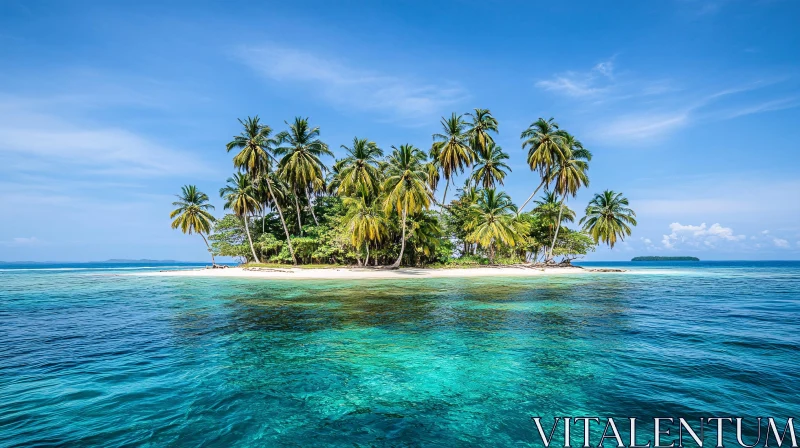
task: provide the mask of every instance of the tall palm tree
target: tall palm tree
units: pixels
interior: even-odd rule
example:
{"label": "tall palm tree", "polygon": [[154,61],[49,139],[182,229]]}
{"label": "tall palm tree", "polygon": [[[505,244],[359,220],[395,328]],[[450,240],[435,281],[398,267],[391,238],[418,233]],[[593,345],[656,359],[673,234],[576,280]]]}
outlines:
{"label": "tall palm tree", "polygon": [[469,128],[467,132],[472,148],[475,153],[483,155],[487,159],[489,155],[488,148],[494,142],[489,132],[498,133],[498,123],[489,110],[476,108],[474,113],[465,114],[472,120],[467,124]]}
{"label": "tall palm tree", "polygon": [[484,247],[489,249],[489,262],[494,263],[496,242],[501,242],[513,247],[520,239],[520,230],[518,226],[521,222],[514,219],[517,211],[510,198],[506,193],[492,188],[482,190],[477,202],[471,206],[472,216],[467,228],[472,231],[468,238]]}
{"label": "tall palm tree", "polygon": [[373,142],[363,139],[353,138],[352,148],[341,144],[341,148],[347,150],[347,156],[338,163],[340,184],[338,190],[339,194],[352,194],[362,185],[376,195],[380,188],[381,174],[378,164],[379,158],[383,156],[383,151]]}
{"label": "tall palm tree", "polygon": [[389,158],[387,169],[387,177],[383,185],[383,189],[386,195],[384,202],[384,208],[387,213],[393,209],[397,211],[401,218],[401,250],[397,259],[391,267],[398,268],[401,263],[406,243],[406,223],[408,215],[429,207],[432,193],[429,188],[428,179],[424,164],[426,159],[426,154],[410,144],[406,144],[397,148],[393,146],[393,152]]}
{"label": "tall palm tree", "polygon": [[371,243],[379,243],[387,233],[388,226],[385,215],[381,209],[380,204],[375,199],[372,203],[368,203],[362,195],[358,197],[344,197],[343,203],[347,211],[345,217],[348,231],[351,237],[351,242],[358,251],[363,244],[366,248],[365,266],[369,264],[369,249]]}
{"label": "tall palm tree", "polygon": [[175,218],[171,225],[173,229],[180,228],[184,234],[188,234],[197,233],[202,237],[212,258],[212,265],[216,265],[215,261],[214,254],[204,234],[210,233],[212,225],[215,219],[208,210],[214,210],[214,206],[208,203],[209,197],[204,193],[198,190],[195,185],[186,185],[182,187],[181,194],[177,195],[178,201],[173,202],[173,206],[179,207],[170,213],[170,219]]}
{"label": "tall palm tree", "polygon": [[582,186],[589,186],[589,180],[586,172],[588,169],[588,162],[592,157],[591,152],[584,148],[582,144],[570,134],[565,131],[559,131],[560,139],[564,155],[552,175],[552,179],[555,193],[562,196],[559,209],[559,215],[549,252],[547,261],[552,260],[553,251],[559,231],[562,219],[561,218],[564,208],[564,203],[569,195],[574,197]]}
{"label": "tall palm tree", "polygon": [[[294,122],[290,124],[286,122],[289,127],[289,131],[283,131],[276,136],[279,144],[284,145],[277,148],[275,153],[282,156],[279,164],[281,176],[291,185],[295,193],[295,204],[297,213],[299,230],[302,235],[302,225],[298,197],[303,193],[307,197],[309,209],[312,209],[310,188],[315,181],[324,180],[324,173],[327,169],[319,157],[326,155],[329,156],[333,155],[326,144],[319,139],[320,132],[319,127],[311,127],[308,122],[308,118],[296,117]],[[312,216],[317,224],[316,217],[312,212]]]}
{"label": "tall palm tree", "polygon": [[621,194],[608,189],[602,193],[596,194],[586,207],[585,216],[578,222],[583,226],[583,230],[589,232],[596,244],[601,241],[607,244],[613,249],[617,239],[624,240],[624,236],[631,236],[631,226],[636,226],[635,212],[629,208],[629,201]]}
{"label": "tall palm tree", "polygon": [[294,263],[297,264],[288,229],[279,203],[276,199],[276,190],[272,187],[275,179],[271,178],[273,157],[271,152],[276,140],[270,139],[271,129],[268,125],[261,125],[258,116],[252,118],[248,117],[246,121],[239,119],[244,128],[243,132],[226,145],[227,152],[239,147],[240,151],[233,158],[234,166],[248,173],[251,179],[256,179],[259,183],[264,182],[267,187],[269,197],[273,199],[275,207],[278,212],[285,234],[288,247]]}
{"label": "tall palm tree", "polygon": [[520,134],[523,140],[522,149],[528,149],[527,163],[532,171],[538,171],[541,181],[534,191],[518,210],[522,211],[543,185],[549,184],[554,169],[566,156],[564,147],[562,143],[558,125],[552,117],[548,120],[540,118]]}
{"label": "tall palm tree", "polygon": [[443,133],[433,134],[433,142],[432,152],[438,155],[438,164],[446,181],[447,181],[441,204],[445,205],[447,191],[451,180],[453,176],[458,174],[471,165],[475,157],[473,150],[469,145],[469,136],[467,133],[467,125],[462,116],[453,113],[449,119],[442,118],[441,123],[443,129]]}
{"label": "tall palm tree", "polygon": [[502,185],[508,170],[510,173],[511,169],[504,161],[510,157],[503,152],[502,148],[491,141],[484,152],[478,154],[478,160],[474,166],[471,178],[476,185],[481,185],[485,188],[494,188],[496,183]]}
{"label": "tall palm tree", "polygon": [[226,200],[224,207],[227,210],[233,210],[235,214],[243,219],[247,236],[253,257],[256,263],[261,263],[255,251],[249,228],[249,215],[254,213],[260,210],[260,205],[255,196],[255,189],[248,173],[235,173],[233,176],[227,179],[227,185],[220,189],[220,197]]}

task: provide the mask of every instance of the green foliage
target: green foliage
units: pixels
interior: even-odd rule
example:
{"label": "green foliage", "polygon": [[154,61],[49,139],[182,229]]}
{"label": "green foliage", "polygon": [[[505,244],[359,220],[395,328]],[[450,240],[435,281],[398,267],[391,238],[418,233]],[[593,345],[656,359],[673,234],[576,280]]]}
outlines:
{"label": "green foliage", "polygon": [[249,254],[249,247],[246,238],[244,226],[242,220],[238,216],[231,214],[227,214],[221,219],[217,221],[214,227],[213,232],[208,238],[212,242],[211,247],[214,254],[220,256],[227,256],[239,258],[244,260]]}
{"label": "green foliage", "polygon": [[583,256],[590,252],[595,251],[597,245],[590,236],[582,232],[563,228],[552,251],[554,255],[562,256],[564,261],[574,260]]}

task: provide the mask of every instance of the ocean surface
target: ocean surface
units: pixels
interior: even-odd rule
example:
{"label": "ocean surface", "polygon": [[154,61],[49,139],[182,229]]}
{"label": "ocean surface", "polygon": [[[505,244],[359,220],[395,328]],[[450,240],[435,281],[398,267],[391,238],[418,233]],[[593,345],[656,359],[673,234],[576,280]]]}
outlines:
{"label": "ocean surface", "polygon": [[[217,279],[146,276],[149,271],[187,267],[180,264],[150,266],[118,264],[0,265],[0,446],[299,446],[439,446],[542,446],[531,417],[542,416],[548,431],[554,416],[701,418],[713,416],[776,417],[782,426],[788,416],[800,418],[800,262],[649,262],[645,263],[587,263],[583,265],[621,267],[631,272],[525,278],[435,279],[348,281]],[[573,447],[582,445],[582,433],[573,429]],[[593,429],[594,446],[603,427]]]}

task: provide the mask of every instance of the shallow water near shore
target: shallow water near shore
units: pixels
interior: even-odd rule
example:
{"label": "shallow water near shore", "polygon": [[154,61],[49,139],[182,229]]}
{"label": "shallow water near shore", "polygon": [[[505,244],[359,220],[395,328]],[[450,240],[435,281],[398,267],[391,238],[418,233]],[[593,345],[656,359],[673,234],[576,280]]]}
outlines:
{"label": "shallow water near shore", "polygon": [[[800,262],[710,262],[702,263],[586,263],[592,267],[619,267],[631,272],[533,277],[345,281],[159,277],[128,275],[132,270],[164,269],[160,266],[4,266],[0,273],[0,445],[19,446],[43,445],[117,446],[121,445],[314,446],[542,446],[531,416],[540,416],[551,425],[553,416],[651,417],[770,416],[780,420],[800,414]],[[574,433],[574,447],[583,435]]]}

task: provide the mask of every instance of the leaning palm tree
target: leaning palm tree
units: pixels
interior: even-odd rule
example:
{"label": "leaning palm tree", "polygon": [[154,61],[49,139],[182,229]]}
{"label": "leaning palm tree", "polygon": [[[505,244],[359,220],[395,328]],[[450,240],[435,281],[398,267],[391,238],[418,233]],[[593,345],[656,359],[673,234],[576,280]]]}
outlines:
{"label": "leaning palm tree", "polygon": [[631,226],[636,226],[635,212],[629,208],[629,200],[619,193],[606,189],[603,193],[595,195],[586,208],[585,215],[579,222],[583,226],[583,230],[588,232],[596,243],[601,241],[613,248],[618,238],[622,241],[624,237],[631,235]]}
{"label": "leaning palm tree", "polygon": [[532,171],[538,171],[540,178],[540,183],[519,209],[521,211],[537,193],[541,187],[549,184],[555,167],[566,157],[565,148],[562,144],[558,125],[553,118],[546,120],[540,118],[520,134],[523,140],[522,149],[528,149],[527,163]]}
{"label": "leaning palm tree", "polygon": [[348,155],[336,164],[339,170],[339,185],[338,190],[339,194],[352,194],[362,186],[372,193],[376,195],[380,188],[381,174],[378,164],[379,158],[383,156],[383,151],[373,142],[364,139],[354,138],[352,148],[341,144],[341,148],[346,150]]}
{"label": "leaning palm tree", "polygon": [[252,118],[248,117],[246,121],[239,119],[244,128],[243,132],[226,145],[227,152],[239,147],[240,151],[233,157],[234,166],[248,173],[251,179],[256,179],[259,184],[262,182],[266,184],[269,198],[272,198],[279,215],[285,234],[288,247],[294,264],[297,264],[288,229],[279,203],[276,199],[280,196],[273,186],[274,180],[271,175],[273,158],[271,151],[276,141],[270,138],[271,130],[269,126],[260,124],[258,116]]}
{"label": "leaning palm tree", "polygon": [[173,206],[179,207],[170,213],[170,219],[175,218],[171,225],[173,229],[180,228],[184,234],[188,234],[197,233],[202,237],[212,258],[212,265],[216,266],[214,254],[204,234],[210,233],[211,228],[215,219],[208,210],[214,210],[214,206],[208,203],[209,199],[206,194],[198,190],[195,185],[184,185],[181,194],[177,195],[178,201],[173,202]]}
{"label": "leaning palm tree", "polygon": [[260,205],[255,196],[254,186],[248,173],[235,173],[233,176],[227,179],[227,185],[220,189],[220,197],[226,200],[224,207],[227,210],[231,210],[244,221],[245,228],[252,254],[256,263],[261,263],[255,251],[249,228],[249,215],[254,213],[260,210]]}
{"label": "leaning palm tree", "polygon": [[471,146],[474,152],[488,158],[489,154],[488,149],[490,144],[494,143],[492,138],[489,132],[498,133],[498,123],[489,110],[476,108],[474,113],[469,113],[465,114],[472,119],[468,124],[469,128],[467,132]]}
{"label": "leaning palm tree", "polygon": [[[281,175],[292,187],[295,193],[295,203],[299,229],[302,235],[302,225],[298,198],[302,193],[307,197],[309,209],[313,208],[310,200],[312,195],[310,189],[316,181],[324,181],[324,173],[327,169],[319,157],[326,155],[333,156],[327,145],[318,138],[320,134],[319,127],[310,127],[307,118],[297,117],[293,123],[286,123],[289,127],[289,131],[283,131],[277,135],[278,142],[282,145],[275,150],[277,154],[282,156],[279,166]],[[312,210],[312,216],[317,224],[315,215]]]}
{"label": "leaning palm tree", "polygon": [[504,161],[510,157],[503,152],[502,148],[491,141],[485,151],[485,155],[479,154],[470,179],[477,185],[481,185],[485,188],[494,188],[496,183],[502,185],[508,170],[510,173],[511,169]]}
{"label": "leaning palm tree", "polygon": [[406,222],[409,215],[429,207],[432,194],[428,182],[428,176],[425,170],[426,154],[412,145],[406,144],[397,148],[393,146],[393,152],[389,158],[387,169],[387,177],[383,185],[383,189],[386,195],[384,202],[384,209],[387,213],[393,209],[401,216],[401,249],[398,257],[391,267],[398,268],[401,263],[406,243]]}
{"label": "leaning palm tree", "polygon": [[441,204],[446,204],[446,195],[451,180],[453,176],[463,172],[464,168],[470,166],[475,158],[475,154],[469,144],[469,136],[467,133],[467,125],[460,114],[453,113],[449,119],[442,118],[441,123],[443,129],[443,133],[432,134],[434,142],[431,152],[438,155],[438,164],[447,183],[445,187]]}
{"label": "leaning palm tree", "polygon": [[[368,265],[370,253],[369,250],[371,243],[378,243],[383,239],[387,232],[388,227],[385,215],[377,200],[369,204],[365,199],[363,195],[356,197],[345,197],[342,202],[347,211],[345,215],[344,221],[350,234],[352,244],[358,251],[363,244],[366,249],[366,256],[364,265]],[[359,265],[361,264],[360,258],[357,258]]]}
{"label": "leaning palm tree", "polygon": [[570,134],[565,131],[559,131],[560,139],[564,156],[557,166],[552,175],[552,181],[554,185],[554,193],[562,196],[559,209],[559,213],[553,238],[548,255],[547,261],[551,261],[554,249],[562,220],[561,218],[564,208],[564,203],[569,195],[574,197],[582,186],[589,186],[589,180],[586,172],[588,169],[588,162],[591,158],[591,152],[585,149],[581,143]]}
{"label": "leaning palm tree", "polygon": [[476,203],[471,206],[472,217],[466,228],[471,231],[467,238],[472,241],[477,243],[489,250],[490,263],[494,263],[496,243],[500,242],[513,247],[522,238],[519,226],[522,222],[515,219],[517,209],[513,204],[510,197],[504,192],[490,188],[482,190]]}

